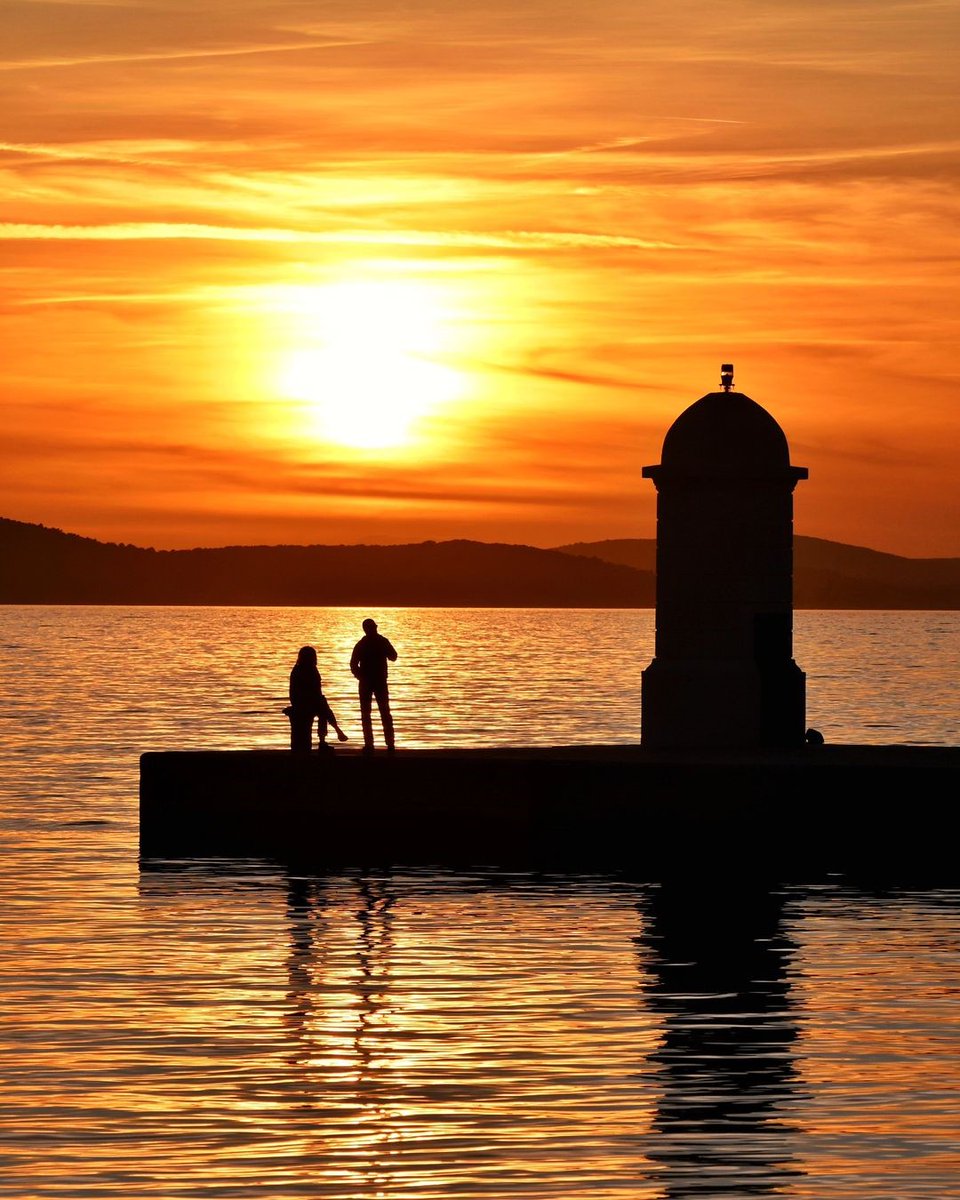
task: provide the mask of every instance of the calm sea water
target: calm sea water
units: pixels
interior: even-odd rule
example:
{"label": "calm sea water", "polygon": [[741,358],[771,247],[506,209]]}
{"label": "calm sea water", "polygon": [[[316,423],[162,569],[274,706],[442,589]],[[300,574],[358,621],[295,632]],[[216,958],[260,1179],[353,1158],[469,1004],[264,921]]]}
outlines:
{"label": "calm sea water", "polygon": [[[360,734],[346,663],[363,615],[359,610],[0,608],[0,830],[4,854],[0,885],[0,1197],[37,1197],[487,1198],[960,1197],[960,891],[866,893],[836,882],[767,892],[678,890],[610,876],[545,877],[412,872],[301,877],[265,862],[168,863],[141,873],[136,858],[136,758],[144,748],[284,746],[284,681],[299,644],[317,645],[328,695],[351,736]],[[638,671],[653,649],[650,612],[407,609],[376,614],[401,653],[392,682],[401,745],[637,741]],[[956,687],[960,617],[944,613],[798,613],[796,657],[808,674],[809,718],[831,741],[959,744]]]}

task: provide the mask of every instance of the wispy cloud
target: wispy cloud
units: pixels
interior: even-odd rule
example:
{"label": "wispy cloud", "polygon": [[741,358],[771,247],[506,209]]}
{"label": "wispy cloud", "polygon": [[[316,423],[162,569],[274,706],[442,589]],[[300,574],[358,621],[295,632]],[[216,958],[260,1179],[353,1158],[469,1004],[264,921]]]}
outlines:
{"label": "wispy cloud", "polygon": [[549,365],[535,360],[523,363],[496,362],[479,360],[460,360],[458,364],[474,371],[501,373],[589,387],[615,390],[632,389],[643,390],[654,387],[634,376],[603,374]]}
{"label": "wispy cloud", "polygon": [[225,488],[233,493],[277,497],[301,496],[332,499],[493,506],[569,507],[572,503],[601,506],[609,501],[585,486],[567,481],[522,480],[481,473],[466,478],[461,464],[438,464],[415,468],[378,463],[296,458],[236,448],[224,450],[184,443],[147,444],[130,439],[53,436],[40,438],[28,435],[11,438],[9,449],[19,455],[37,456],[60,465],[75,463],[109,476],[118,468],[133,461],[140,476],[138,491],[151,493],[162,488],[168,495],[206,493]]}
{"label": "wispy cloud", "polygon": [[339,40],[331,39],[323,41],[304,41],[256,45],[216,47],[209,48],[85,55],[81,56],[45,57],[0,60],[0,71],[4,72],[85,66],[204,59],[228,58],[279,53],[285,54],[370,44],[364,39]]}
{"label": "wispy cloud", "polygon": [[0,224],[0,238],[10,240],[107,241],[193,240],[382,246],[532,250],[541,249],[598,249],[669,250],[678,248],[678,244],[616,234],[598,234],[573,231],[510,230],[498,233],[464,230],[371,229],[367,230],[310,230],[144,222],[107,225],[68,226],[12,223]]}

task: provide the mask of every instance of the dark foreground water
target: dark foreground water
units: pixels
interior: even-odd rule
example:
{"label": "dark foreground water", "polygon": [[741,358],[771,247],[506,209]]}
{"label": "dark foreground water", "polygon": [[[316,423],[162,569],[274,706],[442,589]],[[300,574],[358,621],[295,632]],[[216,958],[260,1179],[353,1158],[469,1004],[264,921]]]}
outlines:
{"label": "dark foreground water", "polygon": [[[48,1197],[459,1197],[946,1197],[960,1197],[960,892],[945,889],[867,894],[838,879],[827,885],[746,892],[731,878],[705,892],[607,876],[541,877],[404,871],[301,878],[265,862],[167,863],[141,873],[136,858],[136,758],[142,748],[284,745],[284,682],[297,645],[317,644],[329,694],[351,736],[359,729],[344,666],[362,614],[352,610],[0,609],[4,695],[0,707],[0,988],[0,1197]],[[393,683],[402,744],[636,741],[639,667],[650,657],[651,613],[398,610],[377,615],[401,652]],[[798,614],[797,658],[809,674],[810,718],[832,741],[957,743],[956,667],[960,622],[955,614]]]}

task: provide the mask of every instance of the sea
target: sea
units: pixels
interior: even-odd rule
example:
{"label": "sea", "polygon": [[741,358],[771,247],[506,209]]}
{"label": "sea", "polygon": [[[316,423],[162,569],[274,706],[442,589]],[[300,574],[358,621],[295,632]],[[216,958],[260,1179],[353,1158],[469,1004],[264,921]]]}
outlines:
{"label": "sea", "polygon": [[[374,615],[400,655],[390,674],[399,747],[630,743],[638,741],[640,671],[653,654],[653,612],[616,610],[27,607],[0,607],[0,1083],[0,1197],[222,1198],[691,1200],[712,1197],[960,1198],[960,890],[942,887],[866,889],[841,876],[771,889],[732,879],[683,886],[610,874],[536,874],[404,869],[305,875],[268,860],[137,861],[137,756],[148,749],[285,747],[286,678],[301,644],[316,646],[326,694],[352,741],[361,734],[348,660],[363,617]],[[807,674],[808,720],[830,743],[960,745],[958,612],[797,612],[795,657]]]}

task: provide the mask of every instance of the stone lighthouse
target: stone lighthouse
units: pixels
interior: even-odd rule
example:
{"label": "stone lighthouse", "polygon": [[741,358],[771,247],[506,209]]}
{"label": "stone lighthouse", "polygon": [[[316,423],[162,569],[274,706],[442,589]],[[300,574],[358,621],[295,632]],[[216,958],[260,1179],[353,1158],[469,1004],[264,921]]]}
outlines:
{"label": "stone lighthouse", "polygon": [[792,657],[793,492],[797,481],[807,478],[808,469],[790,465],[787,439],[775,419],[751,398],[734,390],[732,365],[721,368],[721,390],[707,394],[683,411],[665,435],[660,464],[642,468],[657,490],[656,656],[642,674],[642,743],[652,748],[782,747],[802,744],[805,736],[805,677]]}

